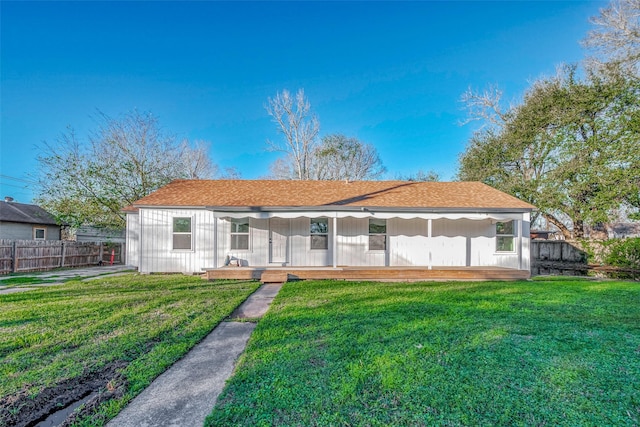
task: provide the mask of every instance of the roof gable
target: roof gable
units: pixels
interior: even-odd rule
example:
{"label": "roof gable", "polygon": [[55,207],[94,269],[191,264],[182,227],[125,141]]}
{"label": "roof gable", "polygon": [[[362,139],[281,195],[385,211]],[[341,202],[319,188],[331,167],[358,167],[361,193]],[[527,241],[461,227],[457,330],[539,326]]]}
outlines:
{"label": "roof gable", "polygon": [[57,225],[55,218],[49,213],[37,205],[17,203],[13,202],[0,201],[0,221],[8,222],[25,223],[48,225]]}
{"label": "roof gable", "polygon": [[479,182],[418,182],[396,181],[297,181],[275,180],[176,180],[134,203],[134,207],[159,206],[228,208],[232,207],[313,208],[396,208],[453,209],[505,209],[532,210],[533,206],[512,196]]}

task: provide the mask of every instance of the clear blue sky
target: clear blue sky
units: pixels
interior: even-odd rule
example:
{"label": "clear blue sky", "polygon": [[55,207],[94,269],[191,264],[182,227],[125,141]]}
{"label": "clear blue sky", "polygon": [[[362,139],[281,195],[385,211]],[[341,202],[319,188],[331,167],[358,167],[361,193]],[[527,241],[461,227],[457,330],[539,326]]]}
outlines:
{"label": "clear blue sky", "polygon": [[1,125],[0,196],[12,195],[17,201],[30,202],[38,187],[25,181],[38,169],[36,146],[44,141],[52,142],[71,125],[82,138],[96,125],[92,118],[97,108],[112,117],[136,109],[154,113],[163,127],[180,137],[210,141],[210,158],[221,167],[236,167],[244,178],[262,178],[277,155],[266,151],[265,140],[280,138],[264,108],[267,98],[286,88],[293,92],[303,87],[320,120],[321,134],[342,133],[375,145],[388,171],[386,179],[423,169],[437,171],[445,181],[455,177],[458,157],[475,127],[457,125],[465,116],[459,96],[469,87],[480,89],[495,83],[505,90],[508,99],[517,99],[530,82],[540,76],[553,74],[558,63],[579,61],[586,55],[579,43],[591,26],[588,21],[607,2],[559,1],[517,2],[212,2],[1,2]]}

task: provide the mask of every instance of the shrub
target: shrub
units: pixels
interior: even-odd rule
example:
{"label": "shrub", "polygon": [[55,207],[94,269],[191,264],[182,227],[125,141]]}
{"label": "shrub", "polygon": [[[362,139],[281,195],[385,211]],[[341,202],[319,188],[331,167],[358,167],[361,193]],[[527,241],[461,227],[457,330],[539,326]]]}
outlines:
{"label": "shrub", "polygon": [[[605,259],[605,264],[612,266],[640,271],[640,238],[629,238],[612,241],[609,252]],[[632,276],[639,277],[640,273],[637,272],[632,274]]]}

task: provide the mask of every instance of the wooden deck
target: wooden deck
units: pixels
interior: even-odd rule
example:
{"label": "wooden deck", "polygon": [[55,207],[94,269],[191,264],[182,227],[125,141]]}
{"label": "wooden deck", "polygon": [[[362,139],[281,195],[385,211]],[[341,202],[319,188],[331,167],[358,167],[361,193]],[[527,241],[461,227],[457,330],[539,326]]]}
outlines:
{"label": "wooden deck", "polygon": [[491,280],[521,280],[530,278],[530,271],[495,267],[434,267],[430,269],[425,267],[278,267],[225,267],[206,270],[202,277],[207,280],[226,279],[260,280],[264,283],[281,282],[293,280],[320,280],[324,279],[390,281],[412,281],[433,280],[437,281],[462,280],[482,281]]}

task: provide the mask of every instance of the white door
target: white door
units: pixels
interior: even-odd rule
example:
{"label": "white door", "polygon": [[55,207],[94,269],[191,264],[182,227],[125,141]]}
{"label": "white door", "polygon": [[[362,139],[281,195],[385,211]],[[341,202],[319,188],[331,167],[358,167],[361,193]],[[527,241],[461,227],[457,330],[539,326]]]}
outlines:
{"label": "white door", "polygon": [[287,263],[288,245],[288,238],[290,226],[289,219],[275,218],[271,218],[269,224],[270,224],[269,235],[270,248],[269,253],[269,263]]}

